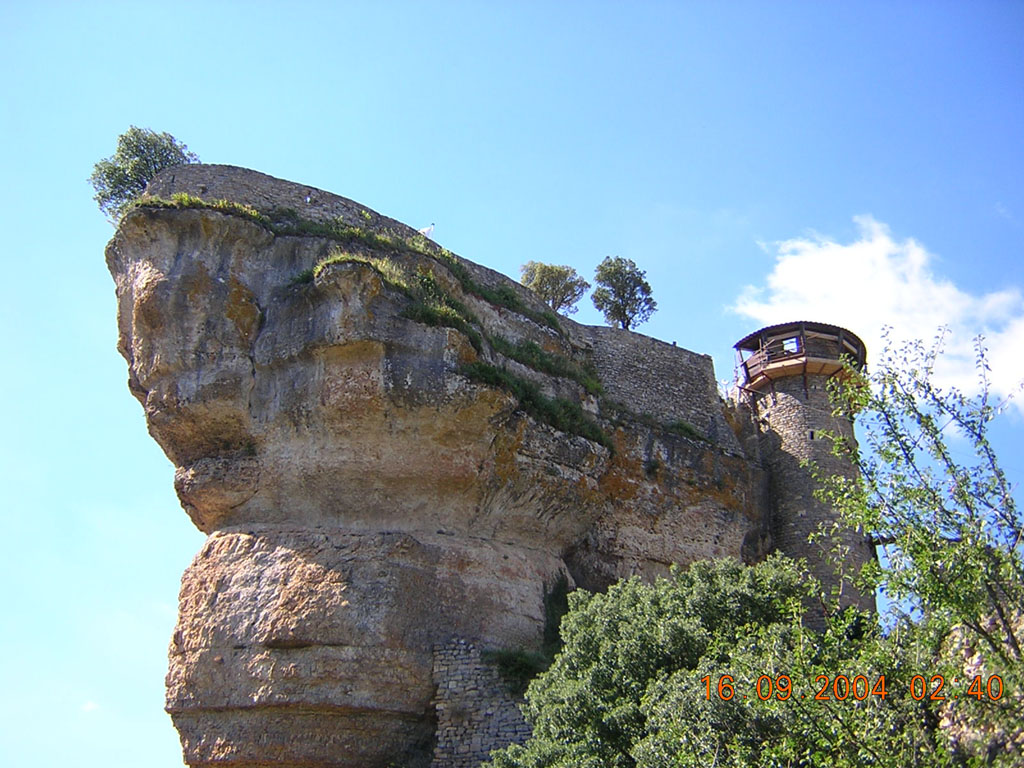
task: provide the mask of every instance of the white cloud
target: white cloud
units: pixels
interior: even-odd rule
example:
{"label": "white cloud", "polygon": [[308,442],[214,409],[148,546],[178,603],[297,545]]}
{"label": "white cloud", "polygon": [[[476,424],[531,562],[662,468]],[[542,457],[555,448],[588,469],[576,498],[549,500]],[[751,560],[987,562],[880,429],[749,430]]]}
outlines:
{"label": "white cloud", "polygon": [[[936,371],[940,383],[972,392],[977,389],[973,339],[983,333],[990,354],[992,393],[1001,399],[1016,390],[1024,377],[1024,362],[1020,342],[1024,337],[1024,300],[1018,287],[1009,287],[979,296],[966,292],[933,270],[934,257],[915,239],[895,240],[886,225],[866,215],[854,219],[860,231],[855,242],[843,244],[822,236],[791,239],[773,245],[777,260],[763,287],[746,286],[731,309],[766,325],[796,320],[812,320],[840,325],[858,334],[868,346],[869,359],[882,348],[882,327],[891,325],[895,339],[933,339],[942,325],[950,329],[941,366]],[[1016,407],[1024,414],[1024,397],[1014,400]]]}
{"label": "white cloud", "polygon": [[95,702],[91,700],[88,700],[82,704],[80,708],[81,712],[89,713],[95,711],[99,709],[99,705]]}
{"label": "white cloud", "polygon": [[995,213],[1000,217],[1011,223],[1015,223],[1015,218],[1004,204],[1000,202],[996,202],[994,209]]}

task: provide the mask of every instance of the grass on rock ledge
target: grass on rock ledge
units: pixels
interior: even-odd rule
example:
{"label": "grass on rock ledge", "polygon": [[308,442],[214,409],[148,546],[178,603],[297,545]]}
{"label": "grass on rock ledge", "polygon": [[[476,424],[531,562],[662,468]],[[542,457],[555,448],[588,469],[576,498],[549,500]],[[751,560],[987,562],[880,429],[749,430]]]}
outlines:
{"label": "grass on rock ledge", "polygon": [[546,584],[543,597],[545,621],[542,647],[539,652],[513,648],[485,651],[481,654],[483,660],[494,665],[508,690],[514,695],[520,697],[524,695],[531,680],[549,668],[562,647],[562,642],[559,630],[562,618],[568,613],[568,600],[569,584],[565,573],[559,573],[550,587]]}
{"label": "grass on rock ledge", "polygon": [[664,422],[647,413],[639,413],[633,410],[623,403],[609,398],[602,398],[600,402],[602,414],[616,427],[624,425],[628,421],[637,422],[651,428],[669,432],[693,440],[704,442],[712,442],[701,431],[687,421],[679,419],[668,422]]}
{"label": "grass on rock ledge", "polygon": [[559,377],[573,380],[580,384],[589,394],[600,395],[603,390],[596,373],[592,368],[581,366],[565,356],[549,353],[532,341],[523,339],[514,344],[499,336],[488,337],[495,351],[532,369]]}
{"label": "grass on rock ledge", "polygon": [[576,381],[590,394],[601,395],[601,385],[593,369],[582,366],[563,355],[547,352],[536,343],[525,339],[513,344],[502,336],[481,333],[477,328],[479,320],[464,304],[456,299],[441,286],[429,271],[422,269],[412,274],[391,259],[384,257],[371,257],[335,251],[302,276],[301,282],[311,281],[330,265],[342,263],[357,263],[365,265],[374,270],[385,284],[413,300],[401,313],[408,319],[435,327],[450,327],[465,333],[478,353],[483,350],[483,339],[499,354],[540,372]]}
{"label": "grass on rock ledge", "polygon": [[[185,193],[175,193],[168,199],[153,197],[140,198],[130,207],[189,209],[208,209],[243,218],[264,227],[276,235],[322,237],[339,243],[358,244],[371,250],[386,251],[424,255],[438,261],[455,277],[465,292],[476,296],[496,306],[505,308],[561,333],[562,329],[555,314],[550,311],[536,311],[526,305],[516,291],[508,285],[495,288],[482,285],[474,281],[467,268],[452,252],[438,246],[422,235],[403,236],[388,232],[377,232],[344,223],[339,219],[324,222],[304,218],[294,209],[288,208],[259,211],[251,207],[222,199],[208,200]],[[312,279],[312,275],[303,271],[292,282],[304,282]]]}
{"label": "grass on rock ledge", "polygon": [[599,425],[586,414],[578,403],[562,398],[549,398],[542,394],[539,386],[533,382],[514,375],[505,369],[481,361],[477,361],[461,367],[460,372],[472,381],[504,390],[515,396],[521,409],[539,421],[547,424],[560,431],[581,436],[614,451],[613,443]]}

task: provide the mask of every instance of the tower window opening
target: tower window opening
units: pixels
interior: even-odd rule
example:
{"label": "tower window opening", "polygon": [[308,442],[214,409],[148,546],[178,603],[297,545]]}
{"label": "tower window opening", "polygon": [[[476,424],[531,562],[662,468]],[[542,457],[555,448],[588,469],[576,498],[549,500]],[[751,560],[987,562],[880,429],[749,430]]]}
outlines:
{"label": "tower window opening", "polygon": [[788,354],[793,354],[799,352],[799,337],[790,337],[784,339],[782,343],[784,352]]}

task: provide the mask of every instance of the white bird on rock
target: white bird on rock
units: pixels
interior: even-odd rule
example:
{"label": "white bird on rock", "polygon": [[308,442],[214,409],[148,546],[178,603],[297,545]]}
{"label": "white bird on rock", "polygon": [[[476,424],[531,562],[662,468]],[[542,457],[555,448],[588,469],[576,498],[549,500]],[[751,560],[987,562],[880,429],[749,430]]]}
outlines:
{"label": "white bird on rock", "polygon": [[418,230],[418,232],[428,238],[432,238],[432,236],[434,229],[434,223],[431,223],[429,226]]}

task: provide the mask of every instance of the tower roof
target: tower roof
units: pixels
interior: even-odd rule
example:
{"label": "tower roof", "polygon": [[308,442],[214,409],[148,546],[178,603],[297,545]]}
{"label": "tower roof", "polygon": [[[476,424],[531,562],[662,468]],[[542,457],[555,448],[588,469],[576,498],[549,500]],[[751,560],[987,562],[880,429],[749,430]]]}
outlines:
{"label": "tower roof", "polygon": [[738,350],[749,351],[758,351],[763,345],[762,341],[766,338],[786,335],[786,331],[799,331],[801,327],[808,331],[839,337],[841,331],[844,338],[854,340],[859,347],[866,352],[865,346],[862,340],[852,332],[839,326],[813,321],[792,321],[784,323],[767,326],[751,333],[736,343],[733,347]]}
{"label": "tower roof", "polygon": [[775,379],[796,375],[832,375],[842,370],[844,358],[852,359],[854,366],[862,367],[866,360],[866,349],[862,339],[840,326],[810,321],[794,321],[765,327],[748,335],[734,345],[739,355],[747,387],[757,389]]}

